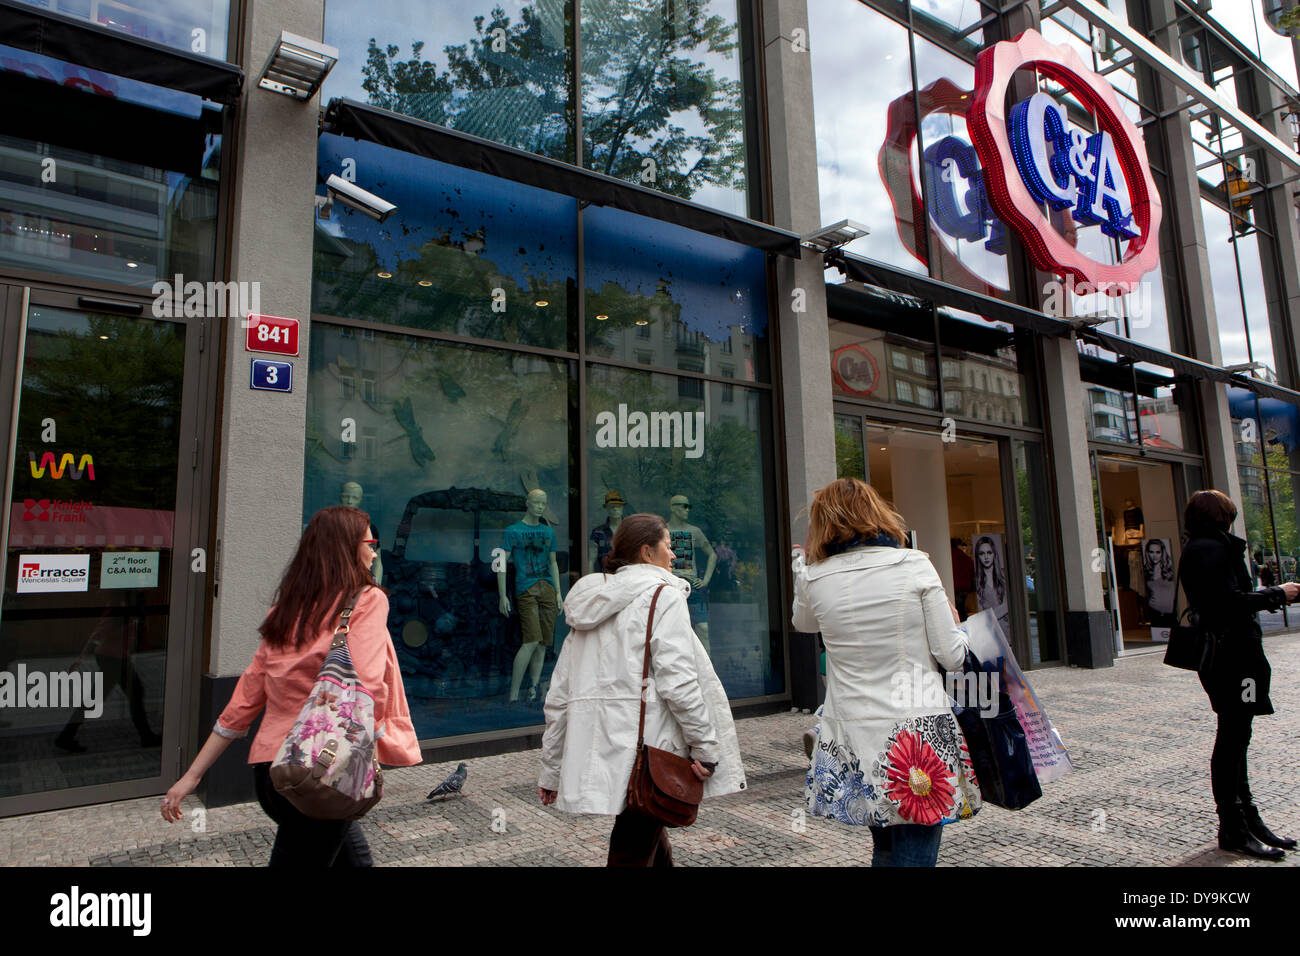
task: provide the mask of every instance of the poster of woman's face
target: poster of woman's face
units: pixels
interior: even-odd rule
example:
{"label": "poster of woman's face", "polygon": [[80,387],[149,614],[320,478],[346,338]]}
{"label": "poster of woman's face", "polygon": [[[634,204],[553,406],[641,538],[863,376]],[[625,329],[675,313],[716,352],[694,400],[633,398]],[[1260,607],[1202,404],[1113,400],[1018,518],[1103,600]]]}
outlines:
{"label": "poster of woman's face", "polygon": [[1142,541],[1142,556],[1148,608],[1152,612],[1152,617],[1169,615],[1173,613],[1176,587],[1172,552],[1169,538],[1149,538]]}
{"label": "poster of woman's face", "polygon": [[1008,579],[1006,575],[1002,533],[976,534],[973,540],[974,582],[979,610],[993,609],[1005,636],[1010,639]]}

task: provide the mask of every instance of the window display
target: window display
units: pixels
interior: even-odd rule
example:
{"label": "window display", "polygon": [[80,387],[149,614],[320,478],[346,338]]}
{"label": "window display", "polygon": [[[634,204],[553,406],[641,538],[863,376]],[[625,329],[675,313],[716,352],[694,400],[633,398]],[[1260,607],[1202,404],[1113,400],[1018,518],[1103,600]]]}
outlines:
{"label": "window display", "polygon": [[[538,724],[553,658],[545,649],[554,645],[562,575],[568,572],[571,543],[570,426],[577,395],[573,366],[566,360],[439,342],[407,335],[343,327],[318,321],[311,326],[304,520],[323,506],[353,501],[369,514],[380,543],[382,584],[389,591],[390,627],[417,732],[424,739]],[[341,421],[353,419],[357,436],[374,435],[369,446],[340,441]],[[374,380],[369,391],[346,387],[349,376]],[[540,554],[531,538],[543,535],[548,539]]]}

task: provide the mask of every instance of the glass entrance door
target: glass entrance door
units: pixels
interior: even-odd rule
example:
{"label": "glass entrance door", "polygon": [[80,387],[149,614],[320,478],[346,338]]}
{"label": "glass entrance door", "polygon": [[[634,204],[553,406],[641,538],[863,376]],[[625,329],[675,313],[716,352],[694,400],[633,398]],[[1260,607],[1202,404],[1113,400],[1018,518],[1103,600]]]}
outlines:
{"label": "glass entrance door", "polygon": [[4,589],[0,613],[0,814],[157,792],[159,783],[176,772],[178,693],[181,665],[172,604],[191,583],[187,531],[177,529],[177,513],[189,514],[194,418],[187,413],[183,384],[194,350],[184,322],[148,318],[144,305],[90,300],[73,295],[0,288],[5,303],[0,405],[7,441]]}

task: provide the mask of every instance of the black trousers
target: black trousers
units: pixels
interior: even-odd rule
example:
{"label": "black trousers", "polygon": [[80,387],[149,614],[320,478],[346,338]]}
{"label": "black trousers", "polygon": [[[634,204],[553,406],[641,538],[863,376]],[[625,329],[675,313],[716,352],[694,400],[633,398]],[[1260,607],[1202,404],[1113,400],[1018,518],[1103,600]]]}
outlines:
{"label": "black trousers", "polygon": [[607,867],[673,867],[671,846],[668,840],[666,829],[659,821],[630,809],[626,809],[616,817],[610,840]]}
{"label": "black trousers", "polygon": [[259,802],[266,813],[278,826],[268,867],[369,867],[374,865],[369,846],[358,821],[315,820],[304,815],[276,790],[269,778],[270,763],[253,764],[255,788]]}
{"label": "black trousers", "polygon": [[1240,715],[1220,713],[1218,717],[1218,727],[1211,759],[1211,774],[1212,790],[1217,808],[1222,810],[1239,802],[1250,804],[1253,798],[1249,788],[1247,766],[1247,752],[1251,737],[1253,714]]}

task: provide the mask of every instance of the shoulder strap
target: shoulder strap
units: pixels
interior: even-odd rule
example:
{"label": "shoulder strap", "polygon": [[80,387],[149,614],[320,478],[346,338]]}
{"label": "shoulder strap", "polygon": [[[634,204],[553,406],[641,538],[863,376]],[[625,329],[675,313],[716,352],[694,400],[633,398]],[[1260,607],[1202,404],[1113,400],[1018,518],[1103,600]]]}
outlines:
{"label": "shoulder strap", "polygon": [[656,590],[652,598],[647,620],[640,699],[640,711],[638,729],[637,751],[644,745],[644,729],[648,675],[651,655],[650,644],[654,616],[658,599],[666,584],[661,584]]}

